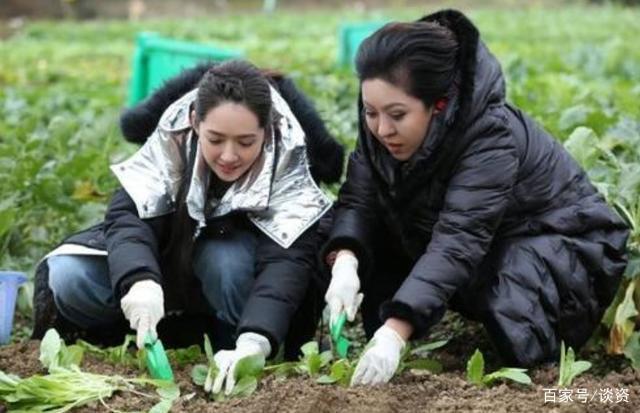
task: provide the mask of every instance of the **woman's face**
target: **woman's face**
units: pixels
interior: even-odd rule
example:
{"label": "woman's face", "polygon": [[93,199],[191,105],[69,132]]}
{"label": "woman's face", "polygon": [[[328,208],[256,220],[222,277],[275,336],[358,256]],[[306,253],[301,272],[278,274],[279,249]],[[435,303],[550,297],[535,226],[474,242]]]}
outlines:
{"label": "woman's face", "polygon": [[377,78],[364,80],[361,85],[365,119],[368,128],[377,139],[389,152],[394,158],[400,161],[406,161],[419,149],[426,135],[433,113],[432,107],[427,108],[421,100],[407,94],[400,88],[384,80]]}
{"label": "woman's face", "polygon": [[244,105],[231,102],[224,102],[208,111],[205,118],[199,123],[195,122],[195,113],[192,113],[192,122],[198,135],[202,153],[206,162],[221,181],[228,182],[234,182],[250,169],[261,153],[265,137],[265,131],[259,124],[257,116]]}

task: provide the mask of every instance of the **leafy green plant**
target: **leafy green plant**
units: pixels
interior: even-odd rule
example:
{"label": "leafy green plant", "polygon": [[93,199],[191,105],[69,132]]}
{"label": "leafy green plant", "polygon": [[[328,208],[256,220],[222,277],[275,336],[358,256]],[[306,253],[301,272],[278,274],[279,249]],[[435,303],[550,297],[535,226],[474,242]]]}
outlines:
{"label": "leafy green plant", "polygon": [[429,357],[430,354],[435,350],[444,346],[449,340],[440,340],[421,345],[412,349],[408,345],[402,356],[397,373],[398,374],[406,370],[425,370],[434,373],[440,373],[442,370],[442,364],[438,361]]}
{"label": "leafy green plant", "polygon": [[165,350],[168,357],[171,363],[171,364],[179,367],[183,367],[201,360],[203,355],[201,350],[198,345],[193,345],[186,348],[172,349]]}
{"label": "leafy green plant", "polygon": [[205,353],[208,364],[206,365],[202,364],[198,364],[193,367],[191,375],[193,382],[198,385],[203,386],[205,392],[209,393],[212,390],[213,382],[218,372],[218,369],[214,359],[214,355],[209,337],[205,333],[204,338],[204,345]]}
{"label": "leafy green plant", "polygon": [[265,363],[265,357],[261,354],[248,356],[239,360],[234,371],[235,385],[231,393],[230,397],[242,397],[250,395],[257,389],[258,383],[263,374]]}
{"label": "leafy green plant", "polygon": [[80,366],[84,354],[84,350],[81,346],[77,345],[66,346],[55,329],[49,329],[41,341],[39,360],[48,371],[51,372],[58,368],[68,368],[72,366]]}
{"label": "leafy green plant", "polygon": [[326,374],[321,376],[316,379],[316,382],[322,384],[332,384],[336,383],[342,386],[347,386],[350,384],[351,378],[355,370],[355,366],[350,360],[346,359],[338,359],[331,364],[328,375]]}
{"label": "leafy green plant", "polygon": [[69,368],[58,367],[47,375],[36,375],[22,379],[14,375],[8,375],[0,371],[0,401],[6,404],[10,411],[18,413],[34,413],[38,412],[61,413],[97,400],[106,406],[104,400],[110,397],[117,391],[137,393],[150,397],[152,396],[137,390],[134,385],[155,385],[161,400],[150,410],[154,413],[168,412],[173,402],[179,395],[179,391],[176,385],[165,381],[140,378],[131,379],[118,376],[110,376],[83,372],[76,365]]}
{"label": "leafy green plant", "polygon": [[574,378],[591,368],[591,363],[587,361],[575,360],[575,355],[573,350],[570,346],[565,352],[565,346],[564,341],[561,341],[561,347],[558,386],[563,387],[570,386]]}
{"label": "leafy green plant", "polygon": [[[239,360],[234,371],[235,385],[229,397],[243,397],[252,394],[257,388],[258,382],[262,376],[265,364],[265,359],[263,355],[246,356]],[[197,364],[192,369],[191,375],[193,382],[197,385],[202,386],[207,393],[211,392],[214,380],[219,370],[216,365],[212,348],[209,338],[206,334],[204,337],[204,346],[207,359],[209,365]],[[224,400],[226,396],[223,391],[212,396],[216,401],[220,400]]]}
{"label": "leafy green plant", "polygon": [[86,353],[91,354],[97,358],[113,365],[121,365],[136,368],[141,371],[146,370],[145,354],[145,350],[141,349],[131,350],[132,344],[135,344],[135,336],[131,335],[126,335],[122,345],[113,347],[103,348],[94,345],[83,340],[77,340],[76,344],[82,348],[83,348]]}
{"label": "leafy green plant", "polygon": [[179,389],[174,383],[144,378],[125,378],[117,375],[111,376],[82,372],[79,367],[82,351],[80,346],[72,346],[66,347],[55,329],[47,330],[40,347],[40,360],[49,371],[48,375],[34,375],[25,379],[0,371],[0,402],[6,404],[10,411],[29,413],[45,412],[50,413],[62,413],[97,400],[106,406],[104,400],[110,397],[117,391],[130,392],[153,397],[136,389],[136,385],[140,386],[155,385],[160,400],[150,411],[154,413],[165,413],[169,411],[174,400],[179,397]]}
{"label": "leafy green plant", "polygon": [[488,374],[484,374],[484,358],[481,352],[477,348],[474,353],[467,363],[467,380],[476,385],[482,387],[487,387],[492,385],[495,381],[507,379],[522,384],[527,385],[531,384],[531,379],[526,373],[527,369],[519,368],[502,368],[492,373]]}
{"label": "leafy green plant", "polygon": [[326,368],[333,359],[333,355],[330,349],[321,353],[320,354],[318,342],[312,341],[305,344],[300,348],[302,355],[298,361],[291,361],[273,364],[265,367],[265,372],[270,374],[273,373],[276,377],[283,378],[294,375],[306,375],[310,377],[315,377],[319,375],[322,369]]}
{"label": "leafy green plant", "polygon": [[321,353],[319,351],[319,346],[317,341],[312,341],[305,344],[300,348],[303,355],[297,367],[298,371],[306,374],[311,377],[317,376],[323,368],[329,364],[333,358],[333,356],[330,350],[325,351]]}

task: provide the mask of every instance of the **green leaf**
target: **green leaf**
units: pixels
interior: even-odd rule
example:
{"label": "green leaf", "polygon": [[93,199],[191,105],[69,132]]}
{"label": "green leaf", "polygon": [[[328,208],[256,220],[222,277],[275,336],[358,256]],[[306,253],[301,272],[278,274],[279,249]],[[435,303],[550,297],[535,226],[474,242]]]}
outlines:
{"label": "green leaf", "polygon": [[423,359],[412,360],[405,363],[404,367],[405,369],[420,370],[425,370],[430,371],[437,374],[442,372],[443,368],[441,363],[437,361],[432,359],[422,358]]}
{"label": "green leaf", "polygon": [[128,350],[131,343],[135,343],[136,337],[132,335],[125,335],[123,343],[120,347],[116,347],[112,350],[115,358],[118,363],[125,364],[127,360],[127,357],[129,354]]}
{"label": "green leaf", "polygon": [[217,365],[213,364],[215,365],[209,365],[203,387],[205,392],[210,392],[212,389],[213,383],[218,373]]}
{"label": "green leaf", "polygon": [[180,394],[179,388],[175,383],[171,382],[161,382],[156,389],[156,391],[159,395],[162,400],[152,407],[149,411],[149,413],[168,413],[171,409],[173,402],[179,398]]}
{"label": "green leaf", "polygon": [[588,361],[584,361],[580,360],[581,361],[576,361],[572,364],[570,372],[569,371],[570,376],[570,380],[571,382],[574,378],[590,369],[592,365],[592,363]]}
{"label": "green leaf", "polygon": [[80,366],[84,355],[84,349],[79,345],[64,346],[62,343],[60,354],[59,365],[66,368],[73,365]]}
{"label": "green leaf", "polygon": [[203,364],[198,364],[193,366],[191,373],[192,380],[196,385],[203,386],[207,377],[209,367]]}
{"label": "green leaf", "polygon": [[499,370],[484,376],[483,381],[485,385],[491,385],[495,380],[502,379],[508,379],[522,384],[529,385],[532,383],[531,379],[526,373],[527,369],[515,368],[502,368]]}
{"label": "green leaf", "polygon": [[330,363],[333,359],[333,355],[331,351],[325,351],[320,354],[321,366],[322,367],[324,367]]}
{"label": "green leaf", "polygon": [[62,341],[58,333],[55,329],[48,329],[41,342],[39,359],[43,366],[49,371],[58,366],[58,355],[62,345]]}
{"label": "green leaf", "polygon": [[173,402],[172,400],[161,399],[161,401],[154,405],[149,411],[149,413],[166,413],[170,412]]}
{"label": "green leaf", "polygon": [[583,168],[588,170],[594,166],[599,154],[596,144],[598,142],[598,138],[593,130],[585,127],[577,127],[571,134],[564,144],[565,148],[571,153],[576,160]]}
{"label": "green leaf", "polygon": [[157,385],[156,391],[162,398],[171,400],[175,400],[180,396],[180,392],[179,388],[176,383],[172,382],[164,381],[157,381],[162,384]]}
{"label": "green leaf", "polygon": [[313,355],[306,356],[304,360],[304,366],[303,364],[304,369],[310,376],[314,376],[318,374],[322,366],[322,360],[318,354],[311,354]]}
{"label": "green leaf", "polygon": [[267,373],[273,371],[274,375],[279,378],[285,378],[290,376],[295,373],[298,368],[299,364],[298,362],[293,361],[291,362],[285,362],[268,366],[264,369]]}
{"label": "green leaf", "polygon": [[319,347],[317,342],[316,341],[312,341],[305,344],[301,347],[301,352],[302,352],[304,356],[308,356],[315,355],[319,354]]}
{"label": "green leaf", "polygon": [[333,377],[329,375],[322,375],[316,379],[316,382],[320,384],[332,384],[337,382],[338,380],[338,378]]}
{"label": "green leaf", "polygon": [[337,383],[343,386],[348,386],[354,371],[354,367],[353,367],[348,359],[339,359],[332,364],[330,370],[330,374],[320,376],[316,381],[321,384],[326,384]]}
{"label": "green leaf", "polygon": [[245,376],[240,379],[235,385],[231,393],[231,397],[245,397],[251,395],[257,388],[258,382],[256,377],[252,376]]}
{"label": "green leaf", "polygon": [[632,367],[636,370],[640,370],[640,332],[635,331],[631,336],[627,342],[624,349],[624,355],[631,361]]}
{"label": "green leaf", "polygon": [[563,130],[568,130],[575,127],[585,123],[589,115],[593,111],[591,108],[581,104],[574,106],[570,107],[564,110],[561,115],[559,121],[559,127]]}
{"label": "green leaf", "polygon": [[561,357],[559,369],[559,375],[558,386],[562,387],[566,387],[570,386],[574,378],[586,371],[591,367],[591,363],[587,361],[575,361],[575,354],[573,349],[570,346],[565,353],[565,346],[563,340],[561,343]]}
{"label": "green leaf", "polygon": [[237,363],[234,372],[234,376],[237,382],[241,381],[245,377],[252,377],[259,378],[264,368],[265,364],[265,359],[264,355],[260,354],[255,355],[247,356],[240,359]]}
{"label": "green leaf", "polygon": [[15,223],[16,212],[18,211],[15,205],[15,201],[16,197],[11,196],[0,201],[0,237],[10,230]]}
{"label": "green leaf", "polygon": [[210,365],[215,363],[214,359],[214,355],[209,337],[205,333],[204,338],[204,347],[206,356],[208,361]]}
{"label": "green leaf", "polygon": [[484,359],[482,353],[477,348],[474,353],[467,363],[467,377],[468,381],[474,384],[481,386],[483,385],[482,379],[484,375]]}
{"label": "green leaf", "polygon": [[166,351],[168,357],[172,365],[183,366],[193,363],[200,360],[202,356],[202,351],[198,345],[193,345],[189,347],[181,349],[171,349]]}
{"label": "green leaf", "polygon": [[21,380],[18,376],[4,373],[4,372],[0,370],[0,397],[4,394],[9,394],[15,392],[16,388]]}
{"label": "green leaf", "polygon": [[615,313],[614,320],[610,336],[609,351],[615,354],[619,354],[623,353],[626,342],[631,335],[635,325],[633,318],[638,315],[638,312],[633,298],[636,287],[639,281],[637,280],[632,280],[628,285],[626,289],[624,299],[617,308]]}
{"label": "green leaf", "polygon": [[446,345],[448,341],[448,340],[444,339],[446,340],[441,340],[433,342],[427,343],[425,344],[412,349],[410,352],[413,355],[423,355],[423,354],[431,352]]}

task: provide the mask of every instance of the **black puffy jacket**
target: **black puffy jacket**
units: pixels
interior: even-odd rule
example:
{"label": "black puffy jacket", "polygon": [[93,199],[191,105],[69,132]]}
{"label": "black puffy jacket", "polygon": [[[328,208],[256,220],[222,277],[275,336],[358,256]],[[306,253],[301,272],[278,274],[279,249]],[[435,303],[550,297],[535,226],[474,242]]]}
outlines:
{"label": "black puffy jacket", "polygon": [[[384,242],[390,250],[397,245],[412,264],[412,269],[391,300],[382,305],[380,318],[397,317],[410,320],[417,336],[424,334],[455,294],[473,284],[492,248],[523,238],[559,234],[569,237],[587,237],[598,248],[578,250],[576,255],[586,262],[593,262],[591,269],[598,277],[588,303],[568,292],[572,274],[558,274],[564,281],[556,280],[565,309],[595,305],[599,316],[612,300],[625,266],[625,245],[628,232],[625,224],[609,207],[582,170],[563,147],[522,112],[505,101],[505,84],[499,63],[480,40],[477,28],[459,12],[443,11],[423,18],[449,27],[456,35],[461,47],[460,83],[452,87],[447,109],[434,116],[422,147],[406,162],[396,162],[364,126],[361,102],[359,108],[361,126],[356,150],[350,155],[346,181],[340,190],[333,229],[321,255],[343,248],[354,250],[360,262],[360,276],[364,282],[376,266],[376,259],[385,260],[384,253],[373,248],[381,243],[374,238],[382,225],[392,237]],[[514,301],[505,307],[514,308],[525,304]],[[588,336],[589,325],[579,337]]]}

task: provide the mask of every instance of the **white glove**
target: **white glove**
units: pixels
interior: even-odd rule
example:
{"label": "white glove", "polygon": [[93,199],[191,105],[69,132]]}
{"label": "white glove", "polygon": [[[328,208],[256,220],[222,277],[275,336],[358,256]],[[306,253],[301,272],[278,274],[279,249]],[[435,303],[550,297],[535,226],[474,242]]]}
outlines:
{"label": "white glove", "polygon": [[325,300],[329,306],[330,314],[330,325],[333,325],[342,311],[346,312],[348,321],[354,321],[358,309],[363,299],[363,294],[359,293],[360,287],[360,282],[357,271],[358,267],[358,259],[351,253],[339,253],[332,267],[332,276],[331,281],[325,296]]}
{"label": "white glove", "polygon": [[218,372],[213,383],[212,393],[219,393],[226,378],[225,394],[229,396],[235,385],[235,369],[239,360],[245,357],[261,354],[266,358],[271,352],[271,346],[267,338],[259,334],[250,332],[246,332],[239,335],[236,341],[236,348],[233,350],[222,350],[217,352],[214,356],[214,360],[218,369]]}
{"label": "white glove", "polygon": [[374,385],[388,382],[393,376],[398,368],[401,355],[406,343],[395,330],[390,327],[383,325],[377,330],[364,353],[361,357],[352,376],[351,385]]}
{"label": "white glove", "polygon": [[156,329],[158,322],[164,317],[164,299],[162,287],[157,282],[150,280],[137,281],[132,285],[127,293],[121,300],[121,308],[125,317],[130,323],[130,327],[136,331],[136,343],[138,348],[143,348],[146,334],[150,332],[154,340],[157,339],[157,334]]}

